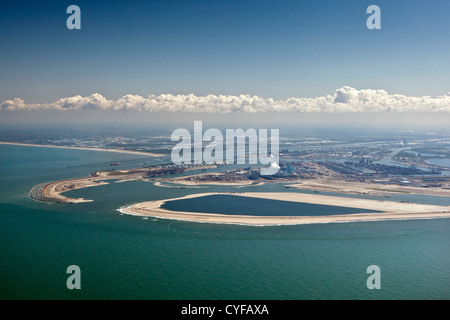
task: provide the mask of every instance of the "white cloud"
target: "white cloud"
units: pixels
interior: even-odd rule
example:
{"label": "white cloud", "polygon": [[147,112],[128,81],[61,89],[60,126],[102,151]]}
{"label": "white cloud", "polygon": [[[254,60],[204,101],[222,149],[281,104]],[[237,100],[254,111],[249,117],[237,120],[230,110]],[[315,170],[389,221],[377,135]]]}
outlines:
{"label": "white cloud", "polygon": [[235,112],[249,113],[266,112],[309,112],[340,113],[348,112],[353,113],[376,112],[439,112],[450,113],[450,94],[434,97],[427,96],[417,97],[394,94],[389,94],[383,90],[375,90],[369,89],[359,90],[346,86],[336,90],[332,95],[313,98],[291,98],[284,100],[275,100],[271,98],[263,98],[258,96],[242,95],[237,96],[227,95],[217,95],[197,96],[192,94],[186,95],[174,95],[170,94],[150,95],[146,97],[128,94],[116,100],[109,100],[97,93],[84,97],[78,95],[73,97],[63,98],[51,103],[30,104],[19,98],[5,101],[0,104],[0,110],[8,111],[23,110],[93,110],[164,112],[230,113]]}

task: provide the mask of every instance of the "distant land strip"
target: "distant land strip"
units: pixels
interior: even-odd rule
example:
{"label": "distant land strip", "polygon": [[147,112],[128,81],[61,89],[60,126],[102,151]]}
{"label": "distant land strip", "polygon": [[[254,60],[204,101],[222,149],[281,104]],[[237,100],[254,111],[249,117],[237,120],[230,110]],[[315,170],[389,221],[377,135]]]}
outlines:
{"label": "distant land strip", "polygon": [[0,144],[7,145],[29,146],[36,147],[60,148],[66,149],[87,150],[95,151],[110,152],[122,153],[135,154],[144,155],[154,157],[163,157],[168,155],[166,154],[161,154],[149,152],[119,149],[105,148],[98,148],[82,147],[60,146],[53,145],[35,144],[28,143],[8,142],[0,142]]}

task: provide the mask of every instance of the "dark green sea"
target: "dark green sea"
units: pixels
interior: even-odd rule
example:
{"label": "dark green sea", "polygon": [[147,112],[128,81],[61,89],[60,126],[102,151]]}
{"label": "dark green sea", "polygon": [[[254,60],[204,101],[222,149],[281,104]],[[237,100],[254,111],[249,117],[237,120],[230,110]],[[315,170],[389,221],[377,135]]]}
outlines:
{"label": "dark green sea", "polygon": [[160,207],[164,209],[173,211],[196,212],[233,215],[268,216],[319,216],[348,214],[365,213],[374,213],[382,211],[345,207],[284,201],[280,201],[268,199],[258,199],[226,194],[220,194],[218,195],[211,195],[194,198],[168,201]]}
{"label": "dark green sea", "polygon": [[[90,198],[95,202],[72,205],[40,203],[29,198],[28,193],[34,185],[45,182],[88,175],[92,171],[110,168],[109,163],[119,161],[122,167],[164,163],[164,159],[144,158],[138,155],[79,150],[0,145],[0,299],[296,299],[450,299],[450,219],[345,223],[263,227],[232,225],[206,224],[138,217],[120,214],[116,209],[136,202],[180,197],[190,193],[251,191],[256,192],[296,192],[281,185],[269,184],[236,189],[230,186],[212,186],[197,188],[158,187],[149,182],[139,181],[116,183],[69,192],[68,196]],[[450,198],[402,194],[396,194],[387,200],[450,205]],[[78,265],[81,270],[81,290],[69,290],[66,286],[67,275],[66,270],[69,265]],[[371,265],[378,265],[381,270],[381,289],[368,290],[366,268]]]}

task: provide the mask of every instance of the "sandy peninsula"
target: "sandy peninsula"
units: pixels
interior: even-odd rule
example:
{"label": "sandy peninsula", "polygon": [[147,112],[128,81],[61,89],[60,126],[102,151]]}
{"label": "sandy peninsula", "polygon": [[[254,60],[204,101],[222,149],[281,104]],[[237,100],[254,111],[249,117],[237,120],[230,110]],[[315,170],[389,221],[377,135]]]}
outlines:
{"label": "sandy peninsula", "polygon": [[88,177],[77,178],[57,181],[45,183],[34,186],[30,192],[31,198],[41,201],[73,204],[87,202],[92,202],[92,200],[81,198],[71,198],[64,195],[65,192],[91,187],[99,186],[109,184],[106,180],[111,179],[117,180],[115,183],[137,180],[142,180],[142,174],[148,170],[144,169],[135,169],[112,171],[99,171]]}
{"label": "sandy peninsula", "polygon": [[82,198],[72,198],[64,196],[62,193],[69,191],[74,190],[90,187],[93,187],[108,184],[107,182],[101,181],[97,179],[85,178],[81,178],[79,179],[75,179],[59,181],[47,184],[42,192],[42,195],[47,198],[51,199],[55,202],[64,203],[73,203],[92,202],[93,200],[86,199]]}
{"label": "sandy peninsula", "polygon": [[[259,226],[282,225],[292,225],[322,223],[332,223],[366,221],[418,219],[445,218],[450,217],[450,207],[388,201],[383,201],[311,194],[293,193],[205,193],[188,195],[184,197],[139,203],[119,209],[120,212],[127,214],[141,216],[149,216],[164,219],[170,219],[196,222],[226,224],[255,225]],[[336,206],[341,206],[381,211],[381,213],[367,213],[340,215],[318,216],[262,216],[236,215],[213,214],[209,213],[172,211],[160,208],[164,203],[168,201],[193,198],[217,194],[229,194],[237,196],[316,204]]]}

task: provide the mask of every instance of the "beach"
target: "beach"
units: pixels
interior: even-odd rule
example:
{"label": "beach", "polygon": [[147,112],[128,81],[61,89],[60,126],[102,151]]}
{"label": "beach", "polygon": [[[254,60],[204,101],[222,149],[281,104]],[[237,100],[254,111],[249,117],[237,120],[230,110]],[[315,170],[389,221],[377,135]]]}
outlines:
{"label": "beach", "polygon": [[195,222],[226,224],[236,224],[261,226],[278,225],[297,225],[304,224],[350,222],[367,221],[442,218],[446,218],[450,217],[450,207],[409,203],[340,197],[310,194],[294,193],[260,193],[250,192],[246,193],[226,193],[237,196],[286,201],[335,206],[343,206],[348,207],[382,211],[381,213],[367,213],[340,215],[318,216],[259,216],[215,214],[198,212],[191,212],[171,211],[160,208],[165,202],[170,201],[221,194],[222,193],[205,193],[190,195],[178,198],[144,202],[125,207],[119,209],[120,212],[127,214],[141,216],[149,216],[157,218],[179,220]]}

